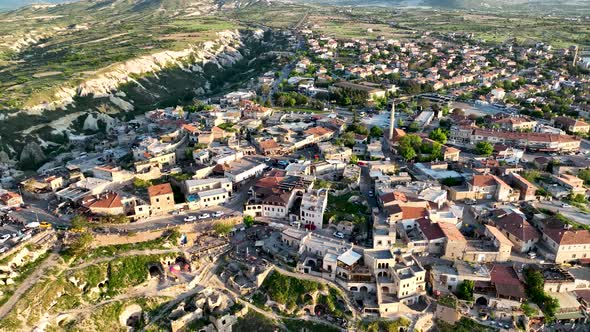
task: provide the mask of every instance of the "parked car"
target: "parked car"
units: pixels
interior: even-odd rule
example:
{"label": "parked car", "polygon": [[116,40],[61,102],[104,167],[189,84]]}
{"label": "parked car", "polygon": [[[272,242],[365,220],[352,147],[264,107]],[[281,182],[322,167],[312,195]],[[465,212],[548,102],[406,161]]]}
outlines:
{"label": "parked car", "polygon": [[25,227],[26,228],[30,229],[35,228],[37,228],[41,226],[42,225],[38,222],[33,222],[26,224]]}
{"label": "parked car", "polygon": [[537,257],[536,253],[531,251],[531,252],[528,253],[528,257],[531,259],[533,259]]}
{"label": "parked car", "polygon": [[344,239],[344,234],[341,232],[337,231],[333,233],[334,236],[341,239]]}
{"label": "parked car", "polygon": [[217,217],[216,218],[223,216],[225,213],[222,211],[217,211],[213,213],[213,217]]}
{"label": "parked car", "polygon": [[0,254],[5,252],[9,249],[6,247],[1,247],[0,250]]}
{"label": "parked car", "polygon": [[290,226],[299,228],[301,224],[300,222],[296,221],[292,221],[291,223],[290,221]]}
{"label": "parked car", "polygon": [[42,228],[51,228],[52,226],[52,224],[48,222],[43,221],[43,222],[40,223],[39,227]]}
{"label": "parked car", "polygon": [[196,221],[197,219],[197,217],[192,215],[185,217],[184,220],[185,222],[189,222]]}
{"label": "parked car", "polygon": [[1,236],[0,237],[0,243],[4,243],[5,242],[11,237],[10,234],[5,234]]}
{"label": "parked car", "polygon": [[200,217],[197,218],[202,219],[206,219],[210,217],[210,214],[208,213],[204,213],[198,216]]}

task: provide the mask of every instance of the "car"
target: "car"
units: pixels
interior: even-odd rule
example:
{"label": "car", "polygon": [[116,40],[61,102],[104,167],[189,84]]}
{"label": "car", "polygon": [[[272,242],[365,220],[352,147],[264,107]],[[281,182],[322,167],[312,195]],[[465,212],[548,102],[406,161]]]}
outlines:
{"label": "car", "polygon": [[373,191],[369,191],[368,195],[370,196],[368,197],[373,197],[374,196],[374,192]]}
{"label": "car", "polygon": [[564,208],[569,208],[572,206],[566,203],[562,203],[561,207],[562,206]]}
{"label": "car", "polygon": [[39,227],[42,228],[51,228],[52,226],[52,224],[48,222],[43,221],[42,223],[41,221]]}
{"label": "car", "polygon": [[213,217],[220,217],[224,215],[225,213],[222,211],[217,211],[213,213]]}
{"label": "car", "polygon": [[535,252],[530,252],[527,254],[529,258],[533,259],[537,257],[535,256],[537,256]]}
{"label": "car", "polygon": [[263,160],[266,162],[270,162],[271,160],[271,158],[267,157]]}
{"label": "car", "polygon": [[184,218],[184,221],[187,222],[191,222],[197,220],[197,217],[192,215],[190,216],[188,216]]}
{"label": "car", "polygon": [[344,234],[341,232],[337,231],[333,233],[334,236],[341,239],[344,239]]}
{"label": "car", "polygon": [[11,237],[10,234],[3,234],[5,235],[0,236],[0,243],[3,243],[7,241]]}
{"label": "car", "polygon": [[289,223],[290,225],[290,226],[298,228],[300,227],[301,223],[297,221],[293,221]]}
{"label": "car", "polygon": [[5,252],[9,249],[6,247],[1,247],[0,250],[0,254]]}
{"label": "car", "polygon": [[199,214],[198,219],[205,219],[210,218],[210,214],[208,213],[204,213],[200,215]]}
{"label": "car", "polygon": [[57,230],[61,230],[65,231],[69,230],[70,227],[65,225],[55,225],[55,229]]}
{"label": "car", "polygon": [[25,227],[26,228],[30,229],[35,228],[41,227],[39,226],[42,225],[38,222],[33,222],[26,224]]}

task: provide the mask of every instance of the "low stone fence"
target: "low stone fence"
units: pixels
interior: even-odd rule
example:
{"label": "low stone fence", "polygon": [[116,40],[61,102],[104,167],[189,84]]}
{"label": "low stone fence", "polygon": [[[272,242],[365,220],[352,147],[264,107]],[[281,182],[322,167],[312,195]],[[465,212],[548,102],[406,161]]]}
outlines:
{"label": "low stone fence", "polygon": [[113,232],[106,234],[97,234],[94,236],[93,247],[124,244],[138,243],[153,240],[159,238],[167,231],[173,229],[177,229],[178,231],[187,235],[187,239],[189,243],[194,242],[195,239],[208,229],[211,229],[216,222],[224,222],[231,223],[235,225],[242,222],[242,217],[226,217],[205,222],[201,221],[181,224],[170,224],[163,227],[147,231],[130,232],[126,232],[122,230],[118,232]]}

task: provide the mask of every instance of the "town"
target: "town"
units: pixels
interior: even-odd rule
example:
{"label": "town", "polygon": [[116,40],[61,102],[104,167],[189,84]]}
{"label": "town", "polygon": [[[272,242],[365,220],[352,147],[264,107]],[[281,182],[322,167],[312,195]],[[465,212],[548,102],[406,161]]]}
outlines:
{"label": "town", "polygon": [[[76,319],[76,304],[96,304],[109,299],[123,300],[128,289],[146,298],[159,294],[171,302],[122,303],[123,314],[109,318],[126,328],[208,331],[243,331],[272,321],[290,330],[325,331],[426,331],[436,325],[444,332],[455,327],[477,331],[589,331],[590,306],[590,54],[578,47],[554,48],[546,44],[509,41],[491,47],[468,34],[428,32],[405,39],[344,39],[319,32],[321,23],[283,31],[290,44],[289,51],[279,55],[275,67],[244,88],[169,108],[155,109],[127,120],[87,117],[82,127],[99,129],[96,134],[69,136],[76,149],[60,154],[33,172],[22,172],[9,162],[1,164],[0,225],[0,330],[62,326]],[[90,321],[108,311],[86,312]]]}

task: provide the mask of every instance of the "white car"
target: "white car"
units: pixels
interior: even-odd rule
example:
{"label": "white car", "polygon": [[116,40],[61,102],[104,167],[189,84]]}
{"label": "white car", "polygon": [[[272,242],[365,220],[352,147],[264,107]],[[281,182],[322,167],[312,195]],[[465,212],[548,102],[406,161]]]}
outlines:
{"label": "white car", "polygon": [[0,243],[3,243],[7,241],[11,237],[10,234],[3,234],[5,235],[0,236]]}
{"label": "white car", "polygon": [[32,222],[27,224],[26,223],[25,228],[33,229],[31,228],[37,228],[41,225],[40,224],[39,222]]}
{"label": "white car", "polygon": [[9,249],[6,247],[1,247],[0,250],[0,254],[5,252]]}
{"label": "white car", "polygon": [[338,232],[334,232],[333,235],[338,238],[343,239],[344,239],[344,234],[340,232],[336,231]]}
{"label": "white car", "polygon": [[225,213],[222,211],[217,211],[213,213],[213,217],[220,217],[224,215]]}
{"label": "white car", "polygon": [[529,258],[533,259],[536,258],[536,253],[534,252],[529,252],[528,254]]}
{"label": "white car", "polygon": [[204,213],[198,216],[200,217],[197,218],[202,219],[206,219],[210,217],[210,214],[208,213]]}
{"label": "white car", "polygon": [[187,222],[191,222],[197,220],[197,217],[192,215],[190,216],[188,216],[184,218],[184,221]]}
{"label": "white car", "polygon": [[571,205],[564,203],[562,205],[563,208],[570,208],[571,206]]}

